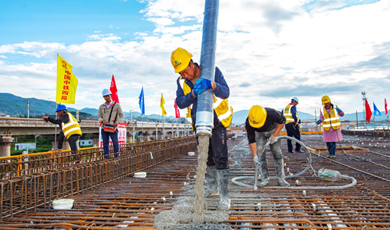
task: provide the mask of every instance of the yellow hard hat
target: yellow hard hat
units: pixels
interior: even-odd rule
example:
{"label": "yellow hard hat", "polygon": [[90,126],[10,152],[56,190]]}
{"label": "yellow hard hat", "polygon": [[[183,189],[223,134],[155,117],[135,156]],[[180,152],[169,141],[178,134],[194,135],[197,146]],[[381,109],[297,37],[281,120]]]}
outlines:
{"label": "yellow hard hat", "polygon": [[250,108],[248,115],[249,125],[255,128],[259,128],[263,126],[266,120],[267,115],[267,111],[262,107],[258,105],[255,105]]}
{"label": "yellow hard hat", "polygon": [[172,66],[174,67],[175,73],[178,73],[184,70],[189,64],[192,58],[192,54],[188,52],[188,51],[184,49],[179,47],[179,48],[172,52],[171,59]]}
{"label": "yellow hard hat", "polygon": [[321,98],[323,99],[321,99],[323,104],[327,103],[331,101],[329,96],[325,95]]}

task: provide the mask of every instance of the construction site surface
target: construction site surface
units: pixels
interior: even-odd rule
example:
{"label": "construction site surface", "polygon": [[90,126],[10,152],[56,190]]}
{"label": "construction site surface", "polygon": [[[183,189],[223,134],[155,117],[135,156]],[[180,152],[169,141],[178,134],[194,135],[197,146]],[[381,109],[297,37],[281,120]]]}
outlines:
{"label": "construction site surface", "polygon": [[[283,187],[277,187],[276,180],[271,179],[269,187],[254,189],[230,183],[229,188],[232,209],[226,212],[216,212],[219,196],[204,199],[204,206],[207,224],[199,226],[191,225],[191,202],[194,198],[194,188],[197,163],[196,141],[195,137],[189,137],[129,145],[121,148],[121,157],[108,160],[103,160],[102,153],[97,150],[82,151],[78,156],[58,155],[53,158],[37,157],[21,162],[2,159],[1,164],[1,216],[0,229],[170,229],[390,229],[390,144],[388,139],[379,137],[343,136],[344,141],[337,144],[336,158],[327,158],[328,152],[321,135],[303,135],[301,141],[310,148],[312,165],[309,170],[301,176],[286,180],[294,187],[317,187],[340,186],[352,183],[348,180],[329,181],[318,178],[318,170],[322,168],[336,170],[357,180],[357,185],[343,189],[290,189]],[[230,179],[243,176],[254,177],[255,168],[246,137],[242,136],[228,141],[229,151]],[[288,154],[286,140],[282,140],[282,150],[286,164],[285,171],[286,176],[300,173],[308,165],[307,154],[298,152]],[[52,201],[61,198],[71,198],[75,200],[73,208],[68,210],[53,209]],[[273,158],[268,147],[266,151],[271,176],[275,176]],[[159,214],[176,208],[177,214],[165,215],[163,219]],[[187,212],[181,205],[178,209],[177,202],[187,202]],[[145,177],[134,177],[135,172],[146,172]],[[254,178],[244,182],[250,185],[254,183]],[[30,162],[28,169],[25,162]],[[194,156],[187,152],[195,152]]]}

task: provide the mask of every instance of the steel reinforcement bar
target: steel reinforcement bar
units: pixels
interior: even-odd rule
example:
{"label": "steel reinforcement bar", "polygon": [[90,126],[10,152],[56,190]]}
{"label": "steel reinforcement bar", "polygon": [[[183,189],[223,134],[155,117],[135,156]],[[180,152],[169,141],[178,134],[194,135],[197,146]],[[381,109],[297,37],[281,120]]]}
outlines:
{"label": "steel reinforcement bar", "polygon": [[[32,210],[36,211],[37,207],[42,206],[46,208],[51,206],[53,200],[71,195],[79,194],[86,190],[94,188],[101,185],[124,177],[133,175],[136,171],[141,171],[170,159],[175,158],[190,151],[195,151],[197,146],[196,137],[185,137],[166,141],[159,141],[148,143],[142,143],[138,145],[130,145],[123,147],[119,157],[108,160],[103,160],[102,154],[98,149],[81,152],[76,155],[63,155],[60,153],[52,158],[46,158],[42,156],[33,163],[29,162],[29,169],[23,170],[18,172],[23,172],[21,176],[13,175],[10,179],[0,181],[0,220],[6,217],[11,217],[15,214]],[[13,170],[7,172],[13,174]],[[51,163],[54,167],[49,167]]]}
{"label": "steel reinforcement bar", "polygon": [[[6,157],[0,157],[0,180],[8,180],[14,178],[14,177],[25,176],[57,169],[65,168],[80,162],[85,163],[99,161],[104,159],[103,150],[96,147],[79,150],[77,153],[73,153],[69,150],[63,151],[53,151]],[[186,138],[181,138],[135,143],[120,145],[120,155],[123,156],[130,154],[131,155],[138,153],[150,151],[156,149],[166,148],[177,144],[184,141],[185,143],[187,139],[192,139],[195,137],[184,137]],[[112,157],[113,153],[111,153]]]}

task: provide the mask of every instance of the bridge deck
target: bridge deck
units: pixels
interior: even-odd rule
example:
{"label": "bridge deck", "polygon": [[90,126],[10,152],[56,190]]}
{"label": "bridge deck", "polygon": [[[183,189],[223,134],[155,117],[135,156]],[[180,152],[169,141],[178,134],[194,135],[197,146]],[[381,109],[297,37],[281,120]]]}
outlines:
{"label": "bridge deck", "polygon": [[[340,190],[331,189],[319,190],[290,190],[286,188],[266,188],[255,190],[230,184],[230,191],[232,202],[232,208],[229,212],[229,219],[223,222],[234,229],[260,229],[264,228],[275,229],[371,229],[390,228],[390,193],[388,189],[390,182],[390,153],[372,148],[367,152],[338,153],[336,159],[332,160],[325,158],[326,153],[312,154],[313,162],[313,167],[316,171],[323,167],[340,171],[341,174],[345,174],[355,177],[358,181],[357,185],[351,188]],[[50,208],[38,207],[35,212],[22,213],[4,219],[0,224],[0,228],[26,228],[113,229],[121,228],[136,229],[144,229],[153,228],[154,217],[162,211],[171,209],[177,199],[184,196],[193,197],[192,189],[195,182],[194,176],[196,171],[197,157],[184,155],[147,169],[147,178],[126,177],[74,196],[76,206],[71,210],[54,210]],[[239,176],[249,176],[254,175],[254,167],[246,141],[232,149],[233,145],[239,143],[243,140],[239,138],[230,142],[231,178]],[[297,179],[301,184],[297,186],[322,186],[345,185],[350,181],[332,182],[319,180],[313,171],[309,171],[303,175],[297,178],[286,180],[294,186]],[[306,159],[305,154],[285,154],[286,174],[299,172],[306,166]],[[304,142],[313,147],[323,147],[324,144],[319,136],[303,136]],[[215,210],[218,197],[206,198],[207,210]],[[347,139],[342,146],[357,145],[357,139],[344,137]],[[267,153],[271,176],[275,175],[273,171],[273,161],[269,152]],[[177,225],[176,229],[184,228],[185,225]],[[276,185],[275,181],[271,179],[271,186]],[[287,152],[283,143],[283,152]],[[387,141],[379,143],[385,145]]]}

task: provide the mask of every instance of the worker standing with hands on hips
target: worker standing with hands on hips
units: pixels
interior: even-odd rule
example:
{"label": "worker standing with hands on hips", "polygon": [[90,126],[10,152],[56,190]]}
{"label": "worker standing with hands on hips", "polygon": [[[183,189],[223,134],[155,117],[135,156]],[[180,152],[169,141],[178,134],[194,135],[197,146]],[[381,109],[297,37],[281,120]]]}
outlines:
{"label": "worker standing with hands on hips", "polygon": [[321,100],[324,106],[320,111],[320,117],[318,121],[317,120],[317,125],[323,123],[323,140],[326,144],[329,152],[328,158],[335,158],[336,150],[336,142],[339,142],[343,140],[342,138],[340,118],[344,116],[344,112],[336,106],[332,104],[329,96],[324,95]]}
{"label": "worker standing with hands on hips", "polygon": [[[298,116],[297,106],[299,102],[298,97],[294,97],[291,99],[291,103],[288,104],[283,111],[283,114],[286,119],[286,124],[285,126],[287,133],[288,136],[293,137],[298,140],[301,140],[300,129],[299,123],[300,125],[301,121]],[[292,145],[292,141],[289,139],[287,139],[288,152],[290,153],[294,153]],[[303,152],[301,149],[301,145],[297,142],[296,145],[295,151],[298,152]]]}
{"label": "worker standing with hands on hips", "polygon": [[187,107],[188,112],[187,117],[191,115],[193,129],[196,124],[197,98],[204,90],[212,89],[214,94],[214,114],[212,134],[210,138],[207,165],[207,169],[205,177],[206,186],[205,191],[205,196],[207,197],[220,194],[220,201],[218,207],[219,210],[226,210],[230,209],[230,201],[228,191],[229,171],[226,128],[230,125],[232,118],[233,111],[227,100],[230,93],[229,87],[225,80],[223,74],[217,66],[215,69],[215,80],[211,81],[200,77],[200,68],[198,64],[193,62],[191,53],[182,48],[178,48],[172,52],[171,58],[171,62],[175,72],[180,74],[177,80],[176,102],[179,108],[183,109]]}
{"label": "worker standing with hands on hips", "polygon": [[259,162],[262,176],[262,180],[258,187],[266,187],[269,183],[269,173],[268,166],[264,149],[265,144],[270,140],[270,148],[274,158],[277,181],[279,186],[289,186],[290,184],[285,181],[284,166],[283,156],[281,150],[281,140],[278,140],[278,136],[283,128],[286,121],[286,119],[280,112],[270,108],[265,108],[258,105],[253,105],[249,111],[245,124],[250,149],[252,153],[255,165]]}
{"label": "worker standing with hands on hips", "polygon": [[[53,118],[47,116],[43,116],[42,119],[43,119],[47,122],[48,121],[54,124],[58,124],[61,126],[61,130],[63,134],[68,141],[72,152],[77,152],[78,148],[77,145],[77,141],[80,137],[82,134],[80,126],[76,119],[75,119],[71,113],[67,112],[67,109],[65,105],[61,104],[60,103],[57,107],[56,111],[57,115],[57,119],[53,119]],[[62,148],[62,142],[60,147]]]}
{"label": "worker standing with hands on hips", "polygon": [[103,140],[103,144],[104,154],[105,159],[110,159],[109,142],[110,137],[114,148],[114,157],[118,157],[119,147],[117,126],[124,121],[124,115],[121,107],[119,104],[112,100],[111,96],[111,92],[109,89],[105,89],[102,91],[102,95],[105,101],[99,108],[98,115],[98,121],[103,124],[101,131],[101,135]]}

